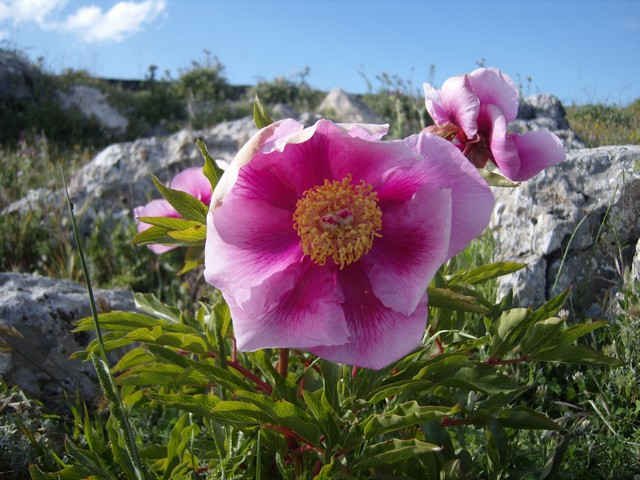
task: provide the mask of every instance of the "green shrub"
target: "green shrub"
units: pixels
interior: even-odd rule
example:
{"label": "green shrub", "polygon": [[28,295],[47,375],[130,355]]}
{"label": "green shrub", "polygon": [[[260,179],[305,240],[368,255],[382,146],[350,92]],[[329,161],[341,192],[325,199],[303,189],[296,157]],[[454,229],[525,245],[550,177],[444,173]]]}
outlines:
{"label": "green shrub", "polygon": [[601,104],[574,105],[567,108],[567,117],[571,127],[590,148],[602,145],[640,144],[640,98],[626,107]]}

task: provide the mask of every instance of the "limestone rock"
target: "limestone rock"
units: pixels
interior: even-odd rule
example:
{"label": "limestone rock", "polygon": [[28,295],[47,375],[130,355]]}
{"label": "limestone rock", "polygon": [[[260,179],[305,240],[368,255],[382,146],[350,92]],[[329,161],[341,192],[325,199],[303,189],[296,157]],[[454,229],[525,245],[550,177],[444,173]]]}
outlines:
{"label": "limestone rock", "polygon": [[82,112],[87,118],[93,118],[105,129],[115,133],[124,133],[128,126],[128,120],[109,103],[104,93],[96,88],[84,85],[74,85],[66,92],[58,92],[58,94],[61,106],[66,109],[72,108],[76,108]]}
{"label": "limestone rock", "polygon": [[328,93],[317,109],[317,113],[342,122],[383,123],[382,119],[369,109],[369,107],[356,97],[348,94],[343,90],[339,88],[335,88]]}
{"label": "limestone rock", "polygon": [[581,312],[598,313],[606,305],[610,289],[622,281],[624,269],[630,267],[640,230],[640,146],[609,146],[569,151],[567,161],[545,171],[514,189],[495,189],[496,203],[491,223],[496,245],[497,259],[528,263],[527,269],[503,278],[499,286],[499,294],[503,295],[512,288],[521,305],[538,305],[570,286],[574,287],[572,305]]}
{"label": "limestone rock", "polygon": [[[159,197],[151,181],[151,175],[155,175],[163,181],[167,182],[178,172],[188,167],[202,164],[202,158],[194,143],[196,138],[201,137],[205,140],[212,156],[218,160],[230,161],[241,145],[245,143],[256,130],[251,118],[247,117],[242,119],[221,123],[211,128],[199,131],[183,130],[167,137],[152,137],[124,143],[113,144],[101,151],[87,164],[76,172],[69,182],[69,193],[77,211],[85,225],[102,212],[118,215],[129,215],[133,207],[145,203],[150,199]],[[9,205],[3,210],[3,214],[14,212],[24,212],[31,209],[41,209],[44,205],[49,209],[63,207],[63,192],[40,189],[31,192],[24,198]]]}
{"label": "limestone rock", "polygon": [[[97,393],[97,387],[91,363],[68,359],[69,355],[85,346],[90,338],[87,333],[74,334],[70,331],[75,327],[75,321],[90,314],[88,295],[84,287],[74,282],[18,273],[0,273],[0,332],[3,341],[9,344],[10,351],[0,354],[0,373],[7,383],[18,386],[30,395],[54,403],[64,401],[64,394],[73,396],[77,391],[84,400],[92,399]],[[116,310],[134,310],[133,293],[122,290],[94,290],[97,306],[101,311]],[[11,334],[11,329],[18,334]]]}
{"label": "limestone rock", "polygon": [[514,121],[510,123],[509,129],[516,133],[524,133],[528,131],[543,129],[548,129],[557,135],[563,143],[566,149],[576,149],[585,148],[584,144],[570,128],[569,124],[566,118],[566,112],[562,104],[558,98],[549,94],[539,94],[527,97],[521,101],[518,112],[518,118]]}

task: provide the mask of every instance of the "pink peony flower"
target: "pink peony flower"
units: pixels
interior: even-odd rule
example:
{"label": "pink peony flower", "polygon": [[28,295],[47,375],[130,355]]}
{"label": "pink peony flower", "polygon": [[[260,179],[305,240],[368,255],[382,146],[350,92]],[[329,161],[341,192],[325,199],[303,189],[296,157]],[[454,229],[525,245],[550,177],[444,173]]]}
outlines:
{"label": "pink peony flower", "polygon": [[[176,175],[172,180],[170,184],[170,188],[188,193],[204,203],[207,206],[211,199],[211,185],[208,179],[203,175],[201,167],[192,167],[184,170]],[[136,207],[134,210],[134,216],[137,222],[137,232],[143,232],[152,226],[137,220],[139,217],[161,217],[180,218],[181,216],[170,204],[169,202],[163,199],[155,199],[143,206]],[[158,255],[177,248],[177,245],[150,244],[148,248]]]}
{"label": "pink peony flower", "polygon": [[243,351],[274,347],[303,349],[330,360],[379,369],[409,353],[420,344],[427,321],[427,286],[440,265],[460,250],[486,227],[494,201],[490,190],[475,169],[451,143],[425,132],[402,141],[379,141],[386,132],[386,126],[335,124],[324,119],[306,129],[296,121],[283,119],[259,131],[238,153],[215,188],[208,217],[205,251],[205,279],[220,289],[231,310],[238,348]]}
{"label": "pink peony flower", "polygon": [[489,160],[495,163],[501,172],[511,180],[520,181],[530,178],[545,168],[563,161],[565,157],[564,149],[557,136],[546,130],[531,131],[521,135],[508,132],[508,124],[515,119],[517,114],[519,93],[512,80],[498,69],[490,68],[479,68],[469,74],[450,78],[444,82],[441,89],[437,90],[425,83],[424,88],[427,109],[436,125],[427,129],[454,142],[477,168],[482,168]]}

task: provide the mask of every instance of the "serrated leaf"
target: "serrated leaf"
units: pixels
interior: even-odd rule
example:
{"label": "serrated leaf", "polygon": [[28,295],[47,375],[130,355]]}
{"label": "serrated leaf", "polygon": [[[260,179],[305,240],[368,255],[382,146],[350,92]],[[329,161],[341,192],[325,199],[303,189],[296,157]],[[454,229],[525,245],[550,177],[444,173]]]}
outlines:
{"label": "serrated leaf", "polygon": [[168,407],[175,408],[190,412],[203,418],[208,418],[215,407],[221,400],[216,396],[211,394],[161,394],[151,393],[150,397],[159,403]]}
{"label": "serrated leaf", "polygon": [[[151,317],[147,315],[135,312],[119,311],[106,312],[108,313],[99,314],[98,318],[102,327],[107,330],[127,331],[142,328],[155,328],[158,324],[158,319]],[[93,320],[92,317],[87,317],[78,321],[73,331],[74,333],[94,330]]]}
{"label": "serrated leaf", "polygon": [[468,295],[464,295],[448,288],[430,287],[428,289],[429,307],[436,307],[456,311],[477,313],[486,314],[490,311],[486,306],[481,304],[476,298]]}
{"label": "serrated leaf", "polygon": [[526,264],[511,262],[498,262],[490,264],[484,265],[473,269],[456,273],[449,278],[449,283],[455,284],[457,283],[476,284],[521,270],[521,269],[526,267]]}
{"label": "serrated leaf", "polygon": [[388,465],[416,458],[425,454],[442,451],[442,448],[438,445],[414,439],[404,440],[396,439],[395,439],[371,445],[364,449],[361,458],[357,463],[358,468],[365,468],[374,467],[378,465]]}
{"label": "serrated leaf", "polygon": [[253,117],[254,123],[258,129],[263,128],[273,123],[273,121],[266,111],[262,103],[257,95],[255,96],[253,107]]}
{"label": "serrated leaf", "polygon": [[373,415],[365,421],[364,428],[365,437],[369,438],[423,423],[426,421],[455,414],[459,409],[455,407],[439,406],[420,406],[416,400],[399,405],[392,410],[381,414]]}
{"label": "serrated leaf", "polygon": [[196,138],[196,144],[204,160],[203,173],[210,183],[212,191],[214,190],[217,184],[223,173],[223,172],[216,164],[214,160],[210,155],[207,148],[206,144],[202,138]]}
{"label": "serrated leaf", "polygon": [[192,220],[202,224],[206,224],[206,218],[208,207],[196,198],[185,192],[169,188],[162,184],[157,177],[152,176],[153,183],[162,195],[173,207],[181,216],[188,220]]}

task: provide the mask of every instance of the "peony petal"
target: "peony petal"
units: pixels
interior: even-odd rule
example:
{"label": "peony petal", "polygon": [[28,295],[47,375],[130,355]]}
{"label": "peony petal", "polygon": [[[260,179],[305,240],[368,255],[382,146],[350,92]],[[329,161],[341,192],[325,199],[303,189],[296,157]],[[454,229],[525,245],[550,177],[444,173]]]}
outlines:
{"label": "peony petal", "polygon": [[[236,302],[242,304],[250,297],[252,287],[259,285],[269,277],[286,269],[291,265],[300,261],[302,257],[302,253],[297,236],[292,227],[292,222],[289,216],[285,216],[277,209],[263,202],[225,202],[223,206],[209,212],[207,219],[207,233],[205,245],[205,280],[225,292],[233,292]],[[255,233],[255,238],[249,238]]]}
{"label": "peony petal", "polygon": [[335,269],[318,267],[309,261],[294,265],[271,277],[261,285],[252,289],[250,299],[240,306],[235,301],[234,297],[225,295],[230,307],[238,349],[248,351],[264,348],[308,348],[319,344],[326,345],[341,345],[348,341],[349,333],[341,306],[343,299],[341,290],[337,283]]}
{"label": "peony petal", "polygon": [[271,124],[258,131],[238,152],[220,179],[212,195],[211,206],[214,208],[222,203],[224,199],[235,183],[241,168],[250,163],[256,154],[264,150],[268,152],[276,149],[279,144],[279,139],[284,138],[288,138],[296,132],[302,129],[303,125],[296,121],[289,119],[285,119]]}
{"label": "peony petal", "polygon": [[474,167],[453,144],[439,137],[423,131],[419,134],[406,138],[403,142],[421,155],[420,167],[423,171],[424,177],[428,179],[428,185],[434,188],[451,190],[452,207],[451,236],[448,257],[451,257],[466,247],[471,240],[481,234],[488,224],[494,204],[494,198],[489,187]]}
{"label": "peony petal", "polygon": [[416,310],[408,316],[385,307],[374,294],[366,274],[357,263],[338,273],[339,282],[342,288],[345,300],[343,305],[345,320],[350,332],[350,341],[344,345],[334,346],[319,345],[310,349],[311,352],[325,359],[374,369],[380,369],[401,358],[419,346],[425,329],[427,317],[427,298],[424,294]]}
{"label": "peony petal", "polygon": [[418,191],[410,201],[392,206],[383,210],[383,222],[382,237],[375,240],[373,249],[361,261],[368,276],[375,296],[387,307],[408,316],[416,310],[418,304],[424,295],[425,289],[438,269],[447,258],[451,233],[451,190],[442,190],[425,187]]}
{"label": "peony petal", "polygon": [[448,112],[449,121],[462,129],[467,138],[471,139],[477,134],[477,118],[479,113],[480,101],[478,97],[471,88],[468,75],[461,76],[452,77],[445,81],[440,92],[440,96],[443,108]]}
{"label": "peony petal", "polygon": [[493,104],[487,104],[482,107],[479,120],[481,128],[489,138],[489,146],[494,162],[502,173],[507,177],[511,179],[517,178],[522,167],[520,158],[518,154],[517,147],[513,140],[514,135],[508,132],[507,123],[506,119],[501,110]]}
{"label": "peony petal", "polygon": [[320,121],[314,138],[323,139],[326,161],[328,163],[330,172],[328,178],[339,180],[351,174],[354,183],[358,183],[362,180],[377,190],[383,185],[387,174],[394,169],[403,168],[413,168],[417,156],[401,142],[368,141],[352,136],[347,132],[328,121]]}
{"label": "peony petal", "polygon": [[512,79],[498,69],[494,68],[480,68],[475,70],[468,75],[473,92],[479,97],[481,105],[492,104],[499,108],[505,117],[507,123],[516,119],[519,103],[519,92]]}
{"label": "peony petal", "polygon": [[423,88],[425,96],[425,105],[429,114],[436,125],[443,125],[450,122],[450,113],[443,104],[440,96],[440,92],[431,85],[427,83],[423,83]]}
{"label": "peony petal", "polygon": [[526,133],[522,135],[513,135],[512,139],[516,146],[520,160],[521,167],[516,176],[508,177],[516,181],[523,181],[532,177],[547,167],[558,164],[564,160],[566,156],[564,148],[559,138],[554,134],[547,130],[539,130]]}
{"label": "peony petal", "polygon": [[379,140],[387,134],[389,129],[389,124],[372,124],[350,123],[338,123],[337,125],[347,131],[350,136],[370,141],[375,141]]}
{"label": "peony petal", "polygon": [[[141,222],[137,219],[140,217],[162,217],[179,218],[180,216],[172,206],[165,199],[157,199],[151,201],[145,205],[134,208],[134,216],[136,219],[138,233],[142,232],[152,227],[152,225]],[[154,253],[158,255],[177,248],[177,245],[150,244],[146,246]]]}
{"label": "peony petal", "polygon": [[184,170],[176,175],[172,180],[170,184],[171,188],[188,193],[202,202],[206,205],[209,205],[211,197],[211,185],[209,181],[204,175],[201,167],[192,167]]}

